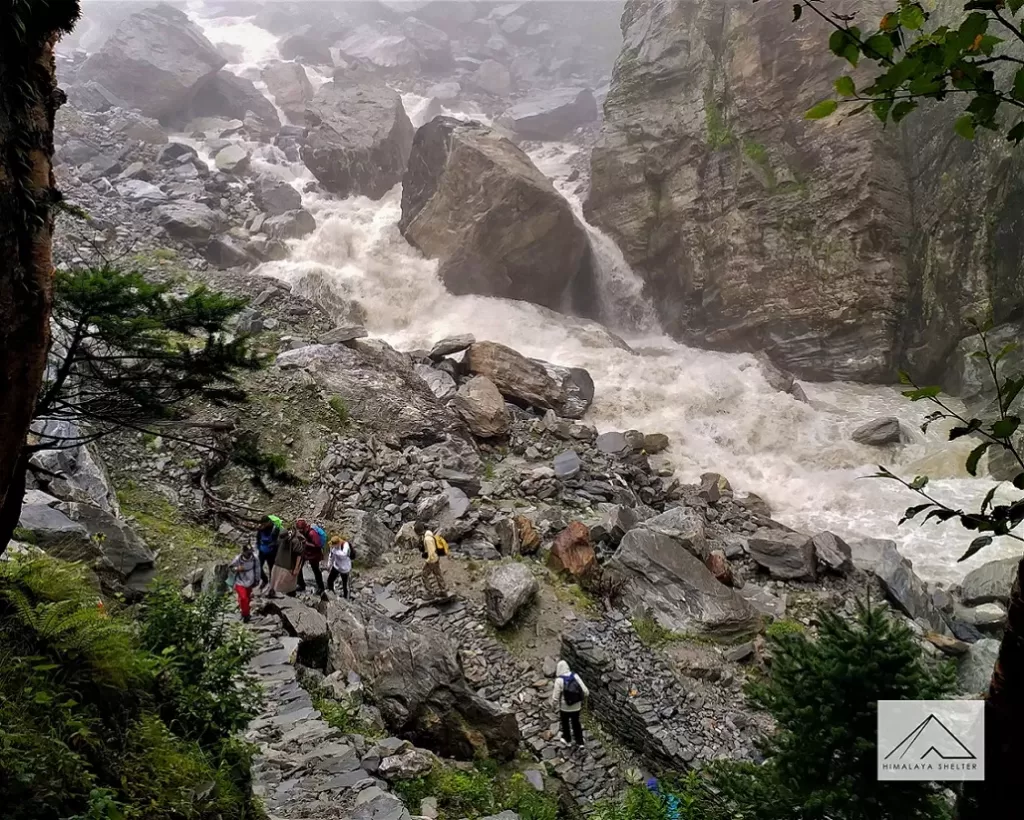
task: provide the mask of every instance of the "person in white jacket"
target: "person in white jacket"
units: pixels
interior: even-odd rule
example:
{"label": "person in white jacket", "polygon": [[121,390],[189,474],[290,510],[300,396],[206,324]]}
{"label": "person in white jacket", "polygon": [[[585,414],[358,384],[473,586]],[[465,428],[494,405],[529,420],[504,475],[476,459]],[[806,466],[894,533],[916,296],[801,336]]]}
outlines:
{"label": "person in white jacket", "polygon": [[562,742],[566,745],[572,744],[579,748],[584,744],[580,718],[580,714],[584,701],[589,695],[589,691],[579,676],[571,671],[567,661],[559,660],[556,667],[556,674],[552,696],[552,704],[557,706],[560,710]]}
{"label": "person in white jacket", "polygon": [[342,594],[345,599],[350,599],[349,577],[352,569],[351,548],[349,542],[340,537],[336,536],[330,539],[329,546],[328,562],[329,572],[327,580],[327,588],[333,592],[338,578],[342,580]]}

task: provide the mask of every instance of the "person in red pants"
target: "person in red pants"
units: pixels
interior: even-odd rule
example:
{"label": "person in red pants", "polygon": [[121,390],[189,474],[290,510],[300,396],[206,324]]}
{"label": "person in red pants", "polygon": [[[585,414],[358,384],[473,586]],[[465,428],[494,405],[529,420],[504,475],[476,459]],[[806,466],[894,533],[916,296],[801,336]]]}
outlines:
{"label": "person in red pants", "polygon": [[237,556],[229,567],[235,574],[235,581],[234,588],[237,595],[243,623],[248,623],[250,619],[250,606],[252,590],[259,582],[259,564],[251,544],[246,544],[243,548],[241,554]]}

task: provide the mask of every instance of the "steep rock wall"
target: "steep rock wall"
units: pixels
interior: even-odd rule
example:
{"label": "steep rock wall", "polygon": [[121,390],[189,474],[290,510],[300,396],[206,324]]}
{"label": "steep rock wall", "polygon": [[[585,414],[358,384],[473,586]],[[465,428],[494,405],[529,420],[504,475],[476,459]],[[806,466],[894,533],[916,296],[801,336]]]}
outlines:
{"label": "steep rock wall", "polygon": [[[651,292],[667,331],[691,343],[721,349],[762,350],[804,378],[888,381],[903,364],[934,373],[962,333],[964,317],[995,306],[1005,316],[1020,302],[1020,182],[1010,170],[1017,162],[995,137],[973,144],[957,143],[950,124],[957,110],[942,105],[911,118],[906,129],[885,131],[871,116],[837,116],[819,123],[803,120],[804,110],[832,93],[832,82],[844,69],[827,50],[825,24],[811,16],[793,24],[788,5],[734,0],[629,0],[621,20],[625,40],[615,70],[600,140],[593,153],[588,218],[614,237]],[[856,4],[866,21],[884,3]]]}

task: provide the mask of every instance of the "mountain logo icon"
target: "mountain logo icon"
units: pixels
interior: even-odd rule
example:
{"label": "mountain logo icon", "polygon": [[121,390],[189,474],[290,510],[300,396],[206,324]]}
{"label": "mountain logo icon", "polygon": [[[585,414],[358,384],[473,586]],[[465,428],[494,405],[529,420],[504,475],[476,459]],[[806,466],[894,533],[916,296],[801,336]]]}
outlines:
{"label": "mountain logo icon", "polygon": [[927,718],[916,727],[886,755],[885,760],[911,760],[915,761],[936,760],[977,760],[975,756],[938,717],[930,713]]}

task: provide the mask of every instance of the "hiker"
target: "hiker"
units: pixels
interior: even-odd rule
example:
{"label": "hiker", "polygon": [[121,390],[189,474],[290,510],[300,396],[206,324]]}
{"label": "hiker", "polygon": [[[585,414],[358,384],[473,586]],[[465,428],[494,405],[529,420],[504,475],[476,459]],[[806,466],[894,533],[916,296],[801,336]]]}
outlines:
{"label": "hiker", "polygon": [[278,516],[266,515],[260,521],[256,531],[255,540],[260,569],[260,576],[261,580],[259,586],[261,590],[270,583],[270,576],[273,570],[280,537],[283,531],[283,522]]}
{"label": "hiker", "polygon": [[270,589],[267,597],[272,598],[282,595],[293,596],[297,586],[297,577],[301,569],[301,555],[305,547],[305,540],[294,531],[290,530],[279,537],[270,580]]}
{"label": "hiker", "polygon": [[307,564],[311,567],[316,584],[317,594],[324,594],[325,588],[321,565],[324,557],[324,549],[327,543],[327,533],[320,525],[311,525],[303,519],[297,519],[295,526],[295,530],[305,542],[296,579],[296,587],[298,591],[303,592],[307,589],[303,575],[303,567]]}
{"label": "hiker", "polygon": [[680,820],[681,814],[681,808],[679,799],[677,795],[670,793],[663,793],[658,780],[654,777],[647,778],[646,785],[648,791],[660,800],[664,804],[666,820]]}
{"label": "hiker", "polygon": [[421,555],[425,560],[422,572],[422,579],[425,590],[437,598],[447,597],[448,593],[445,581],[440,564],[440,557],[450,554],[447,542],[439,535],[426,528],[423,523],[417,522],[415,528],[416,534],[422,538],[422,548]]}
{"label": "hiker", "polygon": [[327,587],[331,592],[335,591],[335,583],[340,576],[342,583],[342,594],[345,599],[350,599],[349,577],[352,567],[351,547],[348,541],[338,536],[334,536],[330,539],[329,546]]}
{"label": "hiker", "polygon": [[560,709],[562,741],[564,745],[572,744],[579,749],[583,745],[582,727],[580,721],[580,713],[585,698],[589,695],[589,691],[578,675],[572,672],[567,662],[559,659],[556,669],[556,675],[552,696],[552,703]]}
{"label": "hiker", "polygon": [[243,623],[248,623],[250,619],[250,605],[252,590],[258,583],[259,575],[259,565],[251,544],[246,544],[240,553],[230,565],[229,569],[235,573],[234,588],[237,595]]}

